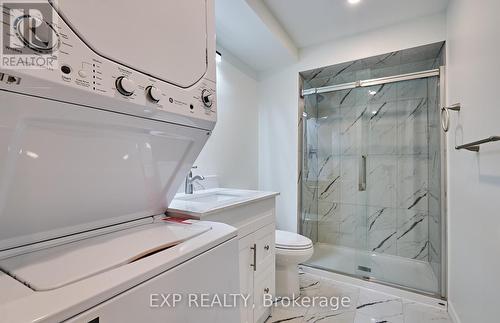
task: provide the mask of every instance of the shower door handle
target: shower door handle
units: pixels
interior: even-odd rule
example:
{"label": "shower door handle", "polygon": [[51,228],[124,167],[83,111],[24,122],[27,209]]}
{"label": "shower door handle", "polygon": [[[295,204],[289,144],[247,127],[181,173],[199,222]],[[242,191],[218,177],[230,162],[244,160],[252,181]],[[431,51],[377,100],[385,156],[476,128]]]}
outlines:
{"label": "shower door handle", "polygon": [[364,155],[362,155],[360,159],[359,172],[359,185],[358,187],[359,191],[366,191],[366,159],[368,158]]}

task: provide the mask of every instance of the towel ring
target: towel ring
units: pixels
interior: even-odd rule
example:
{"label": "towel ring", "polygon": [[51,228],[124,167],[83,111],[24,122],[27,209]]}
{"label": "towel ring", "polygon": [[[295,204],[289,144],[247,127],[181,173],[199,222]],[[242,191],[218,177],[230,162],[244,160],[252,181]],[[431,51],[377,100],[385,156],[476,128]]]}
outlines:
{"label": "towel ring", "polygon": [[457,112],[461,110],[461,105],[459,102],[448,107],[442,107],[441,110],[441,125],[443,129],[444,132],[448,132],[449,128],[450,116],[449,110],[456,111],[458,111]]}

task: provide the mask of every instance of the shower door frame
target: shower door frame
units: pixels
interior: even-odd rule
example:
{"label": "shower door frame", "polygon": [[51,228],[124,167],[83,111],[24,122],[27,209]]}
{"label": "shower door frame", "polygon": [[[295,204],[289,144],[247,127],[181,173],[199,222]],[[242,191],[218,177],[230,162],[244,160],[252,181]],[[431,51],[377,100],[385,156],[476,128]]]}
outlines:
{"label": "shower door frame", "polygon": [[[299,154],[298,173],[298,189],[297,232],[302,233],[302,180],[304,147],[303,143],[306,132],[306,124],[304,115],[305,103],[304,97],[308,95],[315,95],[335,91],[393,83],[403,81],[427,78],[436,76],[440,79],[438,80],[439,92],[438,113],[440,113],[442,107],[446,107],[446,70],[445,66],[441,66],[437,69],[435,69],[380,78],[363,80],[335,85],[303,90],[303,79],[299,74],[299,113],[298,150]],[[380,284],[423,295],[445,300],[447,300],[448,291],[447,244],[447,186],[448,182],[447,175],[447,137],[445,131],[440,131],[441,169],[441,179],[440,183],[441,189],[441,212],[440,216],[441,224],[441,252],[440,293],[436,294],[423,291],[396,284],[383,281],[377,279],[339,272],[332,269],[326,270],[334,273]],[[315,268],[315,266],[304,264],[306,266]],[[318,269],[325,270],[325,268],[319,268]]]}

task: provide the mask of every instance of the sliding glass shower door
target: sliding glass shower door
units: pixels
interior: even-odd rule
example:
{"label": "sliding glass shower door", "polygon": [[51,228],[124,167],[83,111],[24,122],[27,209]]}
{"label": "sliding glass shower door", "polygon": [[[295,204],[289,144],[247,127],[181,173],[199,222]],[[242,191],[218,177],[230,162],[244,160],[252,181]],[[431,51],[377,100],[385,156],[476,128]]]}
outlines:
{"label": "sliding glass shower door", "polygon": [[305,101],[304,128],[302,203],[302,233],[312,238],[315,243],[315,254],[307,264],[312,266],[358,277],[368,278],[381,282],[436,295],[440,294],[441,264],[441,162],[439,116],[439,75],[416,78],[393,79],[385,83],[381,81],[371,86],[343,86],[320,93],[307,95]]}

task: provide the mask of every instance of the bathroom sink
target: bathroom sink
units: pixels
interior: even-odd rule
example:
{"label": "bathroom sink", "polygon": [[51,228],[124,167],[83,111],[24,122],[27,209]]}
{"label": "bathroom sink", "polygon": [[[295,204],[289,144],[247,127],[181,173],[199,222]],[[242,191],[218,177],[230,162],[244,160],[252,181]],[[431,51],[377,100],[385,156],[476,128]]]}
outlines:
{"label": "bathroom sink", "polygon": [[241,197],[241,195],[227,193],[221,192],[211,192],[213,193],[203,194],[205,195],[199,194],[187,194],[183,196],[176,197],[175,199],[181,200],[184,201],[189,201],[193,203],[215,203],[222,202],[230,200]]}
{"label": "bathroom sink", "polygon": [[181,214],[189,215],[193,215],[197,218],[200,218],[205,215],[218,211],[222,209],[244,204],[257,199],[268,197],[271,192],[266,192],[246,190],[219,188],[197,191],[192,194],[188,194],[180,193],[176,195],[170,204],[167,213],[177,215]]}

